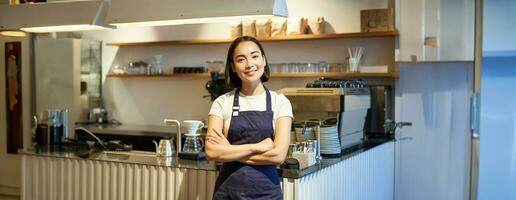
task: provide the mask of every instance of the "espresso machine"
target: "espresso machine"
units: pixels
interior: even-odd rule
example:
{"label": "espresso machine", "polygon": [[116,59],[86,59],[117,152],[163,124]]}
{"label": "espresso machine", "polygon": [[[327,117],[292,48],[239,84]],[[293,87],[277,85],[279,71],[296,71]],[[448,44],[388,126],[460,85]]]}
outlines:
{"label": "espresso machine", "polygon": [[[364,137],[364,128],[367,112],[371,105],[371,97],[369,88],[364,86],[363,82],[346,82],[345,84],[338,83],[336,87],[323,87],[324,85],[313,87],[313,84],[308,84],[306,88],[284,88],[276,92],[286,95],[285,96],[291,101],[295,122],[306,121],[312,121],[315,119],[323,121],[328,121],[328,119],[336,119],[336,130],[338,137],[338,146],[340,143],[340,150],[342,150],[360,143]],[[325,141],[320,141],[321,148],[324,149]],[[324,134],[321,140],[325,139]]]}

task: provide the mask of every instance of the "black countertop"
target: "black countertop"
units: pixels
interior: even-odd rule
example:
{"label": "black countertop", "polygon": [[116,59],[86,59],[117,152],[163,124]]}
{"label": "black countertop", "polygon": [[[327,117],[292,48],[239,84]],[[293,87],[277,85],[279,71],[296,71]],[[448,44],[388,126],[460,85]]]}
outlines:
{"label": "black countertop", "polygon": [[350,158],[354,156],[367,151],[383,144],[393,141],[392,139],[376,139],[366,142],[364,142],[358,145],[356,145],[347,149],[338,157],[333,158],[329,158],[323,157],[320,163],[315,164],[306,168],[298,170],[292,169],[279,169],[279,172],[283,178],[290,178],[297,179],[321,170],[328,167]]}
{"label": "black countertop", "polygon": [[[133,164],[139,164],[156,166],[180,168],[215,171],[220,167],[220,164],[213,161],[201,160],[190,160],[180,159],[177,157],[162,157],[156,156],[153,152],[141,151],[122,152],[104,151],[97,149],[90,149],[82,146],[78,147],[74,146],[34,146],[29,148],[21,149],[20,148],[19,153],[24,155],[52,157],[76,159],[87,159],[99,161],[114,162]],[[284,178],[291,178],[296,179],[318,171],[347,159],[361,153],[393,140],[387,139],[375,139],[363,143],[347,150],[339,157],[333,158],[323,158],[320,163],[311,166],[300,170],[290,169],[279,169],[278,172]]]}
{"label": "black countertop", "polygon": [[150,136],[167,137],[171,137],[169,136],[175,137],[177,131],[176,127],[172,126],[145,125],[125,124],[110,124],[84,123],[82,124],[78,124],[75,126],[85,128],[92,132],[96,134],[107,134],[127,136]]}
{"label": "black countertop", "polygon": [[35,146],[19,150],[19,153],[24,155],[39,156],[64,158],[75,159],[86,159],[98,161],[115,162],[131,164],[137,164],[157,166],[180,168],[206,170],[212,170],[214,171],[218,169],[216,164],[214,161],[200,160],[192,160],[180,159],[176,156],[170,157],[166,157],[156,156],[155,152],[141,151],[104,151],[100,149],[90,149],[84,146],[63,146],[56,145],[54,146]]}

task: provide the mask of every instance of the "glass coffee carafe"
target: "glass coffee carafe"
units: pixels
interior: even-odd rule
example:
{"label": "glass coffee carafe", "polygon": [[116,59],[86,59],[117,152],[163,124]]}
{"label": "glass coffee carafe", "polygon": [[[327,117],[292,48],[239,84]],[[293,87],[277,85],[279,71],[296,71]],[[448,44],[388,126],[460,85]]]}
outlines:
{"label": "glass coffee carafe", "polygon": [[202,151],[204,147],[204,142],[202,138],[200,138],[198,134],[185,134],[186,137],[183,149],[183,152],[191,153],[195,153],[202,152]]}

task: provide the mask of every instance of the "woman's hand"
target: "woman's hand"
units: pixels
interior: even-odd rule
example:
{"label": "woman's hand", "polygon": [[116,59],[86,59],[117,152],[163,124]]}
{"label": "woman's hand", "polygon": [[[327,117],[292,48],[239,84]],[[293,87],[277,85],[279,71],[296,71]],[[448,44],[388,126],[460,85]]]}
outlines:
{"label": "woman's hand", "polygon": [[221,162],[230,162],[237,161],[245,157],[247,157],[253,154],[253,144],[241,144],[239,145],[230,143],[224,134],[222,134],[223,126],[223,119],[217,116],[209,116],[208,121],[208,132],[206,138],[206,158],[209,160],[213,160]]}
{"label": "woman's hand", "polygon": [[257,143],[252,146],[252,151],[256,153],[262,153],[266,152],[270,150],[274,147],[274,143],[271,138],[267,138],[261,141],[262,142]]}
{"label": "woman's hand", "polygon": [[[239,161],[246,164],[257,165],[279,165],[283,163],[285,159],[287,154],[290,141],[290,130],[292,118],[288,117],[281,117],[276,120],[274,143],[270,147],[272,146],[272,149],[262,153],[255,153],[251,155],[238,160]],[[269,145],[273,141],[269,138],[257,144],[252,145],[257,145],[261,143]]]}

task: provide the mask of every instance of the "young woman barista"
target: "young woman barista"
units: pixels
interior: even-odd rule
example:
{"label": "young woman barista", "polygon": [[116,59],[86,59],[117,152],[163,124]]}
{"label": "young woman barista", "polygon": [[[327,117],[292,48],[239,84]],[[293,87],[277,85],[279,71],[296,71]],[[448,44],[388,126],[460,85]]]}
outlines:
{"label": "young woman barista", "polygon": [[213,199],[283,199],[276,167],[284,161],[287,153],[290,140],[290,130],[293,117],[291,105],[289,101],[285,96],[268,90],[262,83],[269,80],[270,71],[262,45],[253,37],[243,36],[234,40],[229,48],[226,62],[225,77],[228,84],[236,89],[232,92],[229,92],[217,98],[213,103],[209,114],[206,153],[208,159],[223,162],[216,182]]}

